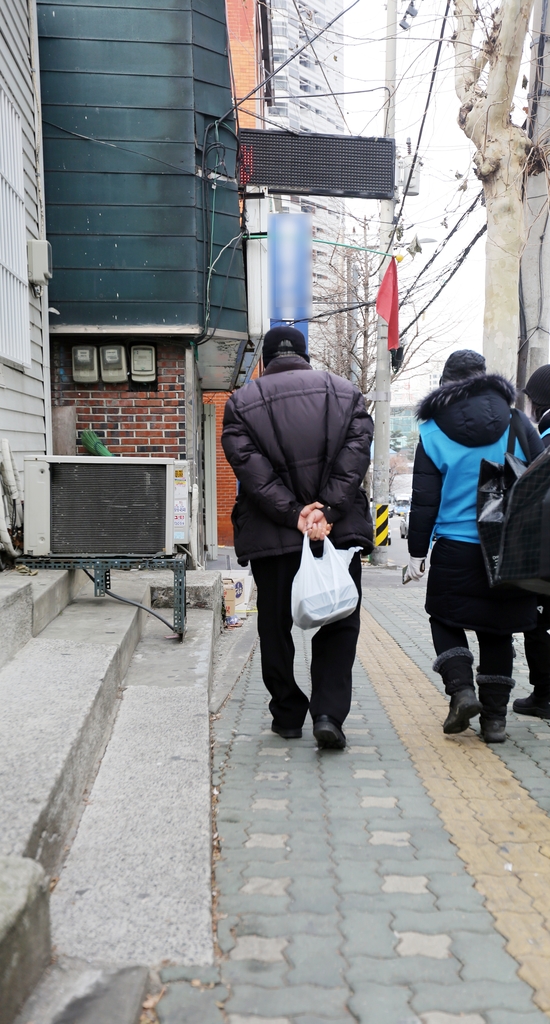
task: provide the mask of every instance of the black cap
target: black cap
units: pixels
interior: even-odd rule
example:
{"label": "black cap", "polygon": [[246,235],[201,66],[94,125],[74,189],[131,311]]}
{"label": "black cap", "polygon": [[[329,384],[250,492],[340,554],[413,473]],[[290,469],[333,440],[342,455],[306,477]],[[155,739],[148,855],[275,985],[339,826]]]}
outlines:
{"label": "black cap", "polygon": [[464,380],[470,377],[482,375],[486,373],[486,362],[484,356],[476,351],[466,349],[453,352],[448,358],[444,366],[440,382],[442,384]]}
{"label": "black cap", "polygon": [[270,361],[276,357],[297,354],[309,362],[309,357],[307,353],[305,337],[302,332],[295,328],[284,326],[280,326],[269,329],[264,338],[262,355],[263,357],[264,367],[268,365]]}
{"label": "black cap", "polygon": [[535,407],[550,407],[550,364],[546,364],[538,368],[530,377],[524,389],[524,393],[530,398]]}

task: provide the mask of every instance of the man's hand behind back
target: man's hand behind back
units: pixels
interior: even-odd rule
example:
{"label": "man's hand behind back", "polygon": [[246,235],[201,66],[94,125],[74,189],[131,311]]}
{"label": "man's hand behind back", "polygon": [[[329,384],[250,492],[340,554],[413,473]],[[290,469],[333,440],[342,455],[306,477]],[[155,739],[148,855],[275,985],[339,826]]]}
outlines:
{"label": "man's hand behind back", "polygon": [[328,524],[322,511],[322,503],[316,502],[305,506],[301,511],[298,523],[298,528],[303,534],[308,533],[310,540],[324,540],[329,534],[332,528],[332,524]]}

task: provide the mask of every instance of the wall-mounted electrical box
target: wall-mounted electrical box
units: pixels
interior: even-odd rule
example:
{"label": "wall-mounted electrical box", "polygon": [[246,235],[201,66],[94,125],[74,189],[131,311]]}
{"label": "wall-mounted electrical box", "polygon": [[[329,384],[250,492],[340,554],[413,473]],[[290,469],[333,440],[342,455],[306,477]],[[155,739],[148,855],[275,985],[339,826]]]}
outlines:
{"label": "wall-mounted electrical box", "polygon": [[74,382],[89,384],[99,381],[98,360],[98,355],[96,346],[80,345],[72,346],[72,373]]}
{"label": "wall-mounted electrical box", "polygon": [[127,381],[127,360],[125,346],[118,344],[103,346],[100,349],[101,377],[104,382],[109,383],[119,383]]}
{"label": "wall-mounted electrical box", "polygon": [[156,357],[154,345],[135,345],[131,347],[130,368],[130,375],[133,381],[140,382],[147,382],[156,380]]}
{"label": "wall-mounted electrical box", "polygon": [[420,193],[420,173],[421,163],[418,159],[415,164],[411,177],[412,157],[408,157],[403,160],[401,184],[404,190],[409,182],[407,194],[410,197],[417,197]]}
{"label": "wall-mounted electrical box", "polygon": [[53,275],[52,264],[52,252],[50,243],[46,240],[42,239],[29,239],[27,243],[28,277],[31,284],[38,285],[46,285]]}

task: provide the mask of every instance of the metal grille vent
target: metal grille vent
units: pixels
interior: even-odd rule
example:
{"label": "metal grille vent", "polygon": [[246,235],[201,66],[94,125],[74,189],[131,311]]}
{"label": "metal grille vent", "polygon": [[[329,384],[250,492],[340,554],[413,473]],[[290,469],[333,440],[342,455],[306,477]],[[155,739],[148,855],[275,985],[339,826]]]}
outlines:
{"label": "metal grille vent", "polygon": [[271,192],[384,199],[393,199],[395,185],[395,140],[388,138],[370,138],[309,133],[295,134],[290,132],[255,129],[241,129],[239,133],[240,151],[240,183],[243,187],[249,184],[268,187]]}
{"label": "metal grille vent", "polygon": [[51,504],[51,554],[121,555],[140,554],[156,554],[163,551],[165,543],[166,497],[166,466],[120,464],[115,458],[96,463],[52,463],[50,468]]}

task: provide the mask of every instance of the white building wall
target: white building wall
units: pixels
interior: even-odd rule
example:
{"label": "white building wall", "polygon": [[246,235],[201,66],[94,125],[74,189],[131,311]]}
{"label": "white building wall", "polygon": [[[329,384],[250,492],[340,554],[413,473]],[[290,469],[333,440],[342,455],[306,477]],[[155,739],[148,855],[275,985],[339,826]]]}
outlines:
{"label": "white building wall", "polygon": [[[20,116],[22,131],[26,239],[44,237],[43,186],[39,195],[37,164],[41,168],[41,155],[38,151],[35,129],[38,99],[35,95],[31,67],[36,67],[36,82],[39,89],[34,10],[35,0],[0,0],[0,85]],[[28,326],[30,339],[30,365],[17,364],[0,352],[0,437],[7,437],[20,467],[25,453],[44,453],[49,445],[50,423],[48,340],[47,323],[47,288],[43,297],[36,297],[29,286]],[[4,229],[0,221],[0,232]]]}

